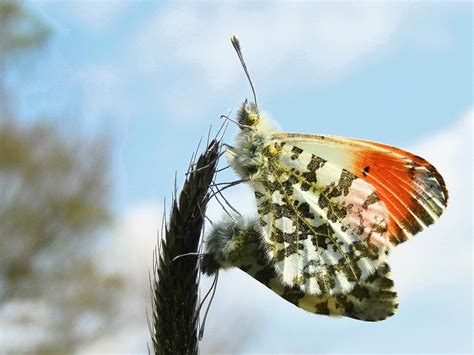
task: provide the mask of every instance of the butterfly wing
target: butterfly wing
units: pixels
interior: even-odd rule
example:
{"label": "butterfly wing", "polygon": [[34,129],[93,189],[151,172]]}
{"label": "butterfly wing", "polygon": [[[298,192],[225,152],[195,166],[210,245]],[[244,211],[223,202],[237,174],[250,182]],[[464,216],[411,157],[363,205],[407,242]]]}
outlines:
{"label": "butterfly wing", "polygon": [[236,266],[289,302],[309,312],[319,314],[334,316],[343,316],[366,321],[377,321],[382,320],[394,314],[398,306],[398,301],[387,263],[381,263],[374,274],[362,281],[346,294],[332,295],[312,295],[302,292],[299,287],[284,285],[273,264],[268,258],[265,250],[261,242],[262,238],[261,229],[256,221],[237,218],[236,222],[229,221],[216,224],[211,233],[206,239],[206,247],[207,253],[202,262],[202,269],[204,273],[211,275],[221,268]]}
{"label": "butterfly wing", "polygon": [[273,135],[273,139],[262,151],[264,163],[257,176],[252,179],[267,252],[285,286],[296,287],[306,295],[340,295],[347,294],[374,274],[384,262],[389,249],[433,222],[442,212],[446,204],[447,194],[443,180],[433,167],[422,159],[404,151],[374,143],[332,137],[278,133]]}
{"label": "butterfly wing", "polygon": [[376,191],[376,195],[385,205],[389,215],[388,226],[390,242],[395,245],[403,242],[433,223],[441,216],[448,202],[448,194],[444,180],[435,167],[422,158],[411,153],[400,149],[379,143],[356,139],[316,135],[277,133],[272,136],[276,141],[285,142],[291,145],[297,146],[306,151],[314,153],[336,165],[345,169],[374,187]]}
{"label": "butterfly wing", "polygon": [[[392,316],[398,308],[398,299],[388,264],[382,263],[378,266],[376,272],[358,284],[349,293],[334,295],[314,295],[303,293],[299,287],[284,285],[272,264],[268,260],[258,241],[247,245],[246,257],[239,260],[240,265],[237,266],[287,301],[311,313],[333,316],[343,316],[366,321],[380,321]],[[248,251],[252,248],[252,252]]]}
{"label": "butterfly wing", "polygon": [[[273,268],[269,265],[255,275],[252,274],[253,269],[245,271],[289,302],[294,304],[300,308],[312,313],[334,316],[343,316],[366,321],[381,321],[393,315],[396,311],[398,307],[398,299],[388,264],[384,262],[378,266],[376,272],[363,281],[359,283],[349,292],[345,294],[329,295],[310,295],[303,292],[297,287],[290,287],[283,284]],[[273,272],[274,277],[269,280],[261,277],[264,275]]]}

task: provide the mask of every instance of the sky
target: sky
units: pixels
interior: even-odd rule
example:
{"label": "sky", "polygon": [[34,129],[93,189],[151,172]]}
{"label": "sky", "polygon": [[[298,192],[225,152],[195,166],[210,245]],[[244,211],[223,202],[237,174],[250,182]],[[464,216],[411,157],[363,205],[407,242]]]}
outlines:
{"label": "sky", "polygon": [[[450,191],[450,205],[438,223],[395,250],[390,260],[400,299],[399,313],[384,322],[369,323],[311,315],[289,304],[238,270],[222,273],[205,332],[224,338],[238,338],[241,353],[472,353],[472,136],[474,116],[472,97],[472,4],[468,2],[160,2],[92,1],[84,2],[36,1],[29,3],[53,29],[53,38],[31,71],[20,79],[21,90],[17,100],[24,120],[35,120],[40,111],[44,117],[57,117],[63,129],[105,134],[113,143],[114,164],[111,173],[115,195],[113,206],[118,218],[100,257],[105,268],[121,272],[129,282],[129,291],[124,299],[123,328],[83,347],[82,352],[145,353],[148,334],[144,312],[131,311],[148,306],[148,270],[165,199],[169,201],[176,173],[179,187],[191,157],[201,137],[207,138],[210,125],[215,133],[221,124],[220,114],[232,114],[245,99],[253,97],[229,38],[233,33],[239,37],[262,111],[278,123],[282,131],[327,134],[373,140],[410,150],[432,162],[444,176]],[[227,193],[234,206],[245,214],[256,213],[250,188],[241,185]],[[217,221],[223,212],[215,204],[209,207],[208,215]],[[230,170],[219,175],[219,181],[231,181],[237,178]],[[230,126],[224,140],[230,144],[238,128]],[[204,340],[203,353],[214,348]],[[119,254],[125,265],[113,264]],[[211,282],[203,280],[203,291]]]}

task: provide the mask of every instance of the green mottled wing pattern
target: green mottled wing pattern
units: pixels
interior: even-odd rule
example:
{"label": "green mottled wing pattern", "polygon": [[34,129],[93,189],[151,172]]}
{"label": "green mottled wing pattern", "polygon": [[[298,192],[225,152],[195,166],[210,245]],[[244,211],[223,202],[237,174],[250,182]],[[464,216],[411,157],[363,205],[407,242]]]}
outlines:
{"label": "green mottled wing pattern", "polygon": [[343,316],[366,321],[377,321],[382,320],[393,315],[398,307],[398,301],[393,282],[391,278],[389,266],[385,263],[381,263],[373,274],[359,283],[349,293],[334,295],[314,295],[303,293],[298,286],[289,286],[284,284],[267,255],[261,243],[262,236],[257,220],[252,223],[240,221],[236,223],[222,223],[216,226],[208,239],[213,243],[207,246],[209,253],[208,257],[204,258],[202,268],[205,273],[212,274],[218,269],[224,267],[238,267],[283,298],[289,302],[311,313],[334,316]]}
{"label": "green mottled wing pattern", "polygon": [[369,282],[369,277],[383,268],[390,245],[387,234],[387,218],[385,205],[378,198],[373,187],[350,172],[294,145],[276,141],[262,148],[262,154],[266,158],[257,175],[250,181],[255,191],[263,237],[264,249],[281,279],[283,285],[296,288],[304,295],[345,295],[365,281]]}

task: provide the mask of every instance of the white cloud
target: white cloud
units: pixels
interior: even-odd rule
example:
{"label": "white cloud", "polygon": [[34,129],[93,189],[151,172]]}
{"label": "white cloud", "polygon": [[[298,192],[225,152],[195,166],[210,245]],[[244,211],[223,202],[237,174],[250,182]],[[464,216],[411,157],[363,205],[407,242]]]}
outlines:
{"label": "white cloud", "polygon": [[115,236],[113,240],[113,245],[106,249],[101,259],[104,261],[104,268],[110,272],[117,272],[124,276],[128,282],[132,283],[134,288],[143,289],[145,285],[149,285],[148,272],[151,268],[152,262],[152,254],[158,239],[158,231],[160,230],[162,217],[162,207],[154,204],[143,204],[128,209],[118,220],[117,224],[113,231]]}
{"label": "white cloud", "polygon": [[79,353],[99,353],[106,352],[147,353],[147,343],[150,339],[145,310],[150,308],[151,303],[150,292],[149,273],[152,269],[152,261],[153,251],[157,243],[158,232],[161,228],[162,212],[162,206],[150,203],[145,203],[130,208],[117,220],[117,224],[112,232],[114,234],[113,245],[107,245],[102,253],[98,255],[98,260],[106,272],[120,275],[124,280],[125,289],[121,299],[114,300],[118,305],[119,313],[116,320],[117,328],[112,328],[109,333],[89,344],[84,344]]}

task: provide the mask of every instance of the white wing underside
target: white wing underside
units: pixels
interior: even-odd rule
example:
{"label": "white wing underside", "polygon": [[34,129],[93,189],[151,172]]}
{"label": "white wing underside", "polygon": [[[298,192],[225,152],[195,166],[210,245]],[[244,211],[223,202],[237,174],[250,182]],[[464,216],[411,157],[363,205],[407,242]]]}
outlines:
{"label": "white wing underside", "polygon": [[[286,143],[281,148],[279,159],[270,162],[261,174],[266,176],[266,181],[254,183],[263,233],[269,255],[274,260],[276,270],[281,276],[283,283],[289,286],[298,286],[306,294],[343,294],[351,291],[356,284],[370,276],[385,259],[385,253],[390,246],[382,227],[386,224],[386,208],[380,200],[371,201],[374,191],[371,185],[357,178],[344,169],[316,155],[311,151]],[[374,225],[381,226],[376,231]],[[369,237],[372,243],[368,244]]]}

